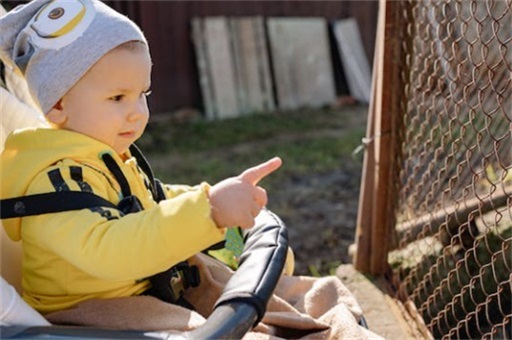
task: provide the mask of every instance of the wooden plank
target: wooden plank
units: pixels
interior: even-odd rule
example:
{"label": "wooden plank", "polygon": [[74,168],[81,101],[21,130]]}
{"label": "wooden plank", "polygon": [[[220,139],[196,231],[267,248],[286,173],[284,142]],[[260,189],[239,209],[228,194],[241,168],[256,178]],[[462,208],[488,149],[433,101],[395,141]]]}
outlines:
{"label": "wooden plank", "polygon": [[335,88],[332,67],[332,63],[329,50],[326,21],[322,18],[268,18],[267,24],[270,40],[270,45],[272,56],[272,62],[276,84],[279,109],[297,109],[301,107],[319,107],[333,103],[335,99]]}
{"label": "wooden plank", "polygon": [[232,117],[255,112],[275,110],[275,102],[272,89],[272,82],[268,56],[268,47],[265,39],[263,18],[256,17],[227,18],[223,17],[210,17],[199,19],[194,19],[192,25],[194,42],[196,46],[196,60],[200,75],[200,83],[207,117],[211,119],[219,119]]}
{"label": "wooden plank", "polygon": [[246,113],[244,109],[247,105],[247,98],[250,94],[248,93],[246,83],[247,75],[245,69],[245,61],[243,56],[244,52],[244,45],[246,45],[244,39],[249,39],[250,33],[242,28],[240,24],[242,19],[237,19],[231,18],[228,20],[229,28],[229,35],[232,46],[234,73],[236,81],[236,95],[239,105],[239,115]]}
{"label": "wooden plank", "polygon": [[223,118],[236,117],[240,112],[237,94],[237,88],[235,74],[235,70],[227,18],[223,17],[210,17],[204,19],[204,29],[206,48],[206,54],[209,67],[208,67],[211,80],[214,104],[214,116],[217,118]]}
{"label": "wooden plank", "polygon": [[335,36],[337,41],[337,46],[340,53],[343,67],[351,95],[360,102],[369,103],[371,91],[371,70],[366,56],[357,22],[353,17],[347,19],[339,20],[335,22],[333,27]]}
{"label": "wooden plank", "polygon": [[372,249],[370,270],[373,275],[385,273],[389,268],[387,257],[390,246],[391,234],[396,221],[394,210],[397,198],[393,190],[395,165],[395,159],[398,118],[402,114],[400,105],[404,95],[404,85],[401,80],[399,66],[404,64],[401,36],[401,31],[406,26],[401,23],[403,6],[408,5],[399,1],[381,0],[381,16],[384,34],[379,59],[382,75],[376,89],[376,115],[374,137],[375,135],[375,172],[374,213],[372,231]]}
{"label": "wooden plank", "polygon": [[204,27],[202,19],[194,18],[192,21],[192,36],[196,54],[196,62],[199,73],[199,80],[206,118],[210,119],[214,119],[216,110],[214,106],[214,101],[211,80],[211,76],[209,73],[209,65],[206,54],[206,45],[204,33]]}
{"label": "wooden plank", "polygon": [[[374,67],[370,101],[366,134],[364,144],[365,150],[363,162],[363,167],[357,220],[355,237],[356,251],[353,260],[354,268],[363,273],[370,273],[373,219],[373,199],[375,187],[375,174],[373,170],[375,167],[375,145],[374,141],[375,121],[375,114],[377,102],[377,84],[381,83],[382,72],[380,60],[382,56],[384,36],[384,30],[380,29],[377,36],[373,63]],[[383,19],[379,19],[378,28],[382,28],[381,23]]]}
{"label": "wooden plank", "polygon": [[267,45],[264,34],[264,26],[263,18],[259,17],[246,17],[244,18],[236,18],[230,19],[230,27],[234,50],[238,95],[241,113],[245,114],[264,111],[269,111],[275,108],[272,90],[271,77],[267,49]]}
{"label": "wooden plank", "polygon": [[395,163],[395,146],[397,135],[397,117],[401,114],[399,105],[404,91],[397,68],[402,59],[400,45],[393,42],[400,36],[400,24],[397,18],[402,3],[394,1],[381,0],[376,53],[374,61],[374,74],[370,107],[370,124],[367,131],[368,148],[363,176],[362,188],[356,235],[358,244],[354,264],[357,270],[375,275],[384,274],[389,268],[387,257],[390,246],[390,237],[395,221],[394,209],[396,196],[393,190],[393,178]]}
{"label": "wooden plank", "polygon": [[[372,200],[374,188],[374,174],[373,169],[375,166],[373,134],[375,123],[375,116],[374,99],[370,103],[368,121],[367,125],[366,138],[364,144],[365,150],[363,162],[362,178],[361,182],[360,191],[358,213],[356,225],[355,239],[356,249],[353,260],[354,267],[359,271],[363,273],[370,273],[370,262],[371,254],[373,215],[373,202]],[[379,47],[375,47],[377,52]]]}
{"label": "wooden plank", "polygon": [[389,58],[386,54],[391,47],[392,42],[388,40],[391,28],[394,23],[388,21],[390,17],[391,6],[389,2],[385,0],[380,0],[381,7],[379,27],[382,34],[378,36],[381,40],[382,47],[379,51],[378,59],[380,76],[379,81],[376,85],[376,90],[375,125],[374,136],[379,136],[379,138],[375,138],[375,165],[373,170],[375,179],[374,186],[374,191],[372,196],[373,204],[373,208],[370,267],[370,273],[375,274],[383,274],[387,269],[387,242],[390,230],[386,208],[386,200],[388,184],[386,181],[389,171],[389,156],[390,142],[389,135],[382,135],[382,131],[389,131],[390,127],[390,122],[388,112],[391,99],[383,94],[387,87],[391,76],[388,63]]}
{"label": "wooden plank", "polygon": [[258,57],[258,73],[260,77],[259,85],[263,102],[263,110],[272,111],[276,109],[273,87],[273,82],[270,64],[268,40],[265,31],[265,24],[263,18],[259,17],[254,25],[254,34],[256,46],[256,50]]}

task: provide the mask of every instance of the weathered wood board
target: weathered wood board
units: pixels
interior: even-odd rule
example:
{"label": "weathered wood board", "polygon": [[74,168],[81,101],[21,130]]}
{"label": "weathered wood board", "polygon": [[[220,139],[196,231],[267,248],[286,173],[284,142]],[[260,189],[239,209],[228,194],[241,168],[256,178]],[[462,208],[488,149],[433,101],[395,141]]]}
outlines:
{"label": "weathered wood board", "polygon": [[269,18],[267,22],[275,81],[279,109],[297,109],[303,107],[319,107],[332,104],[335,100],[335,88],[331,58],[328,41],[327,22],[322,18]]}
{"label": "weathered wood board", "polygon": [[211,119],[233,117],[260,111],[271,111],[275,109],[275,101],[273,96],[267,44],[265,39],[263,18],[259,17],[228,18],[224,17],[210,17],[193,20],[193,38],[196,49],[197,63],[200,75],[200,81],[207,117]]}
{"label": "weathered wood board", "polygon": [[365,103],[369,103],[371,92],[371,72],[369,63],[364,50],[357,22],[353,17],[347,19],[339,20],[334,23],[333,29],[337,42],[337,46],[341,56],[341,59],[350,94],[359,101]]}

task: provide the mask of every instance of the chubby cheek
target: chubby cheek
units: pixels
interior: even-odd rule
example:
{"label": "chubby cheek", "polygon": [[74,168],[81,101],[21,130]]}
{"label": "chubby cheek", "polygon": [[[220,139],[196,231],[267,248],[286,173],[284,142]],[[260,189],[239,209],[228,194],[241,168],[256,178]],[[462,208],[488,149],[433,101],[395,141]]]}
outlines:
{"label": "chubby cheek", "polygon": [[112,146],[115,141],[116,133],[113,131],[117,131],[111,124],[108,120],[98,118],[96,119],[85,119],[74,121],[72,125],[72,130],[82,133],[106,144]]}
{"label": "chubby cheek", "polygon": [[81,122],[82,127],[81,128],[89,134],[95,136],[103,136],[104,139],[108,136],[109,126],[109,122],[105,120],[99,119],[86,119]]}

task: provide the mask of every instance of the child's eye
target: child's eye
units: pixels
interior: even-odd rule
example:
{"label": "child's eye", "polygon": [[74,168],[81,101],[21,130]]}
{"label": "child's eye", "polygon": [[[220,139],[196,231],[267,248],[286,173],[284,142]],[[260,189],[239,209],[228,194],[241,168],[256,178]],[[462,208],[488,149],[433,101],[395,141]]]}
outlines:
{"label": "child's eye", "polygon": [[124,95],[117,95],[110,98],[110,99],[117,102],[122,100],[124,97]]}

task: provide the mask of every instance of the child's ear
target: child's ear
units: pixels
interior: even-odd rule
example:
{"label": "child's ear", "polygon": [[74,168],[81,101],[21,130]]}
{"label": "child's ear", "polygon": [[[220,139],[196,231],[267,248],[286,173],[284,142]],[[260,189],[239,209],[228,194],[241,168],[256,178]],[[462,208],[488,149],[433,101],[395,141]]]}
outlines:
{"label": "child's ear", "polygon": [[52,123],[58,126],[63,124],[66,121],[67,117],[63,108],[62,102],[61,98],[52,108],[46,115],[46,118]]}

